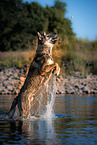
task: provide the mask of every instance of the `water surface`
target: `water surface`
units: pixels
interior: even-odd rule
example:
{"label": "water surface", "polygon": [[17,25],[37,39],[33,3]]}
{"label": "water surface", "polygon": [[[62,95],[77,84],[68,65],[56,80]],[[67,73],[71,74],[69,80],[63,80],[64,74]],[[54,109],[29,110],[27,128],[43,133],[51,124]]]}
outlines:
{"label": "water surface", "polygon": [[[36,118],[29,120],[18,121],[12,120],[0,120],[0,144],[4,145],[15,144],[20,145],[18,144],[31,145],[97,145],[97,95],[81,95],[83,96],[77,95],[57,95],[56,98],[54,106],[54,116],[49,118]],[[13,97],[11,96],[0,96],[0,112],[1,114],[9,110]]]}

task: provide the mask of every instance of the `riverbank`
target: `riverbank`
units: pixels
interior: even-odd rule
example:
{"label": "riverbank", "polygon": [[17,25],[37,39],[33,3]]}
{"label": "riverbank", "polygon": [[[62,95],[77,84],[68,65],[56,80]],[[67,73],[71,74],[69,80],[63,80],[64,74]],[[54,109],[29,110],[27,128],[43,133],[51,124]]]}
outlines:
{"label": "riverbank", "polygon": [[[62,93],[71,94],[96,94],[97,92],[97,75],[95,75],[91,74],[82,76],[83,75],[79,72],[72,72],[74,73],[64,76],[66,75],[60,75],[57,77],[56,90],[56,94],[64,94]],[[22,86],[24,82],[27,75],[27,66],[22,67],[24,68],[19,69],[15,67],[9,68],[0,68],[0,82],[1,80],[0,89],[0,93],[1,95],[12,94],[18,94],[18,93]]]}

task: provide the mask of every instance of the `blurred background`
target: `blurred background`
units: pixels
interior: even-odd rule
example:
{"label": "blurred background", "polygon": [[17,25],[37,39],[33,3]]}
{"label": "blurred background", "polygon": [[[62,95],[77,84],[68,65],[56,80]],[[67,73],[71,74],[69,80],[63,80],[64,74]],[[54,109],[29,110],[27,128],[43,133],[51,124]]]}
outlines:
{"label": "blurred background", "polygon": [[59,43],[54,47],[53,52],[53,57],[56,62],[61,66],[61,73],[67,74],[74,71],[79,71],[83,74],[88,74],[90,73],[97,74],[97,21],[96,17],[97,13],[97,0],[75,0],[71,1],[65,0],[48,0],[50,1],[42,0],[4,0],[1,2],[0,0],[0,67],[12,67],[14,66],[20,68],[24,66],[25,64],[29,66],[35,54],[37,47],[37,32],[44,33],[42,32],[50,33],[57,32],[59,36]]}

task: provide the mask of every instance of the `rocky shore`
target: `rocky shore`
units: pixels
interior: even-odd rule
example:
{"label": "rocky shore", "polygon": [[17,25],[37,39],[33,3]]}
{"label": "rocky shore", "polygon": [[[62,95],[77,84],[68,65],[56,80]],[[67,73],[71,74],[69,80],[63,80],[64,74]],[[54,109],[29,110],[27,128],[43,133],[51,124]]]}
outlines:
{"label": "rocky shore", "polygon": [[[83,75],[79,72],[73,72],[72,74],[66,75],[59,75],[57,78],[57,82],[56,93],[59,94],[64,94],[62,93],[71,94],[96,94],[97,92],[97,75],[90,74],[85,76],[86,75],[82,76]],[[27,67],[24,67],[20,69],[14,67],[12,68],[0,68],[0,95],[13,94],[17,94],[22,86],[26,77],[27,73]]]}
{"label": "rocky shore", "polygon": [[59,94],[65,93],[68,94],[96,94],[97,92],[97,75],[94,75],[90,74],[86,76],[81,76],[83,75],[79,72],[75,72],[71,75],[66,76],[62,75],[58,76],[57,81],[57,88],[56,93]]}

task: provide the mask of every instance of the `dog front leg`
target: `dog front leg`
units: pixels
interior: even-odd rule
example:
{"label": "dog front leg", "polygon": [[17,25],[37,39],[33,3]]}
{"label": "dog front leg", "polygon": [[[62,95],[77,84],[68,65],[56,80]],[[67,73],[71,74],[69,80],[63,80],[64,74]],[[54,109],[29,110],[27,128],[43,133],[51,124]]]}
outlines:
{"label": "dog front leg", "polygon": [[56,68],[54,72],[54,74],[58,74],[56,75],[58,76],[60,72],[60,68],[58,64],[56,63],[55,62]]}
{"label": "dog front leg", "polygon": [[56,71],[55,69],[54,74],[55,74],[59,75],[60,69],[59,65],[56,63],[54,64],[48,65],[42,68],[41,73],[41,75],[43,75],[47,72],[48,72],[55,67],[56,67]]}

